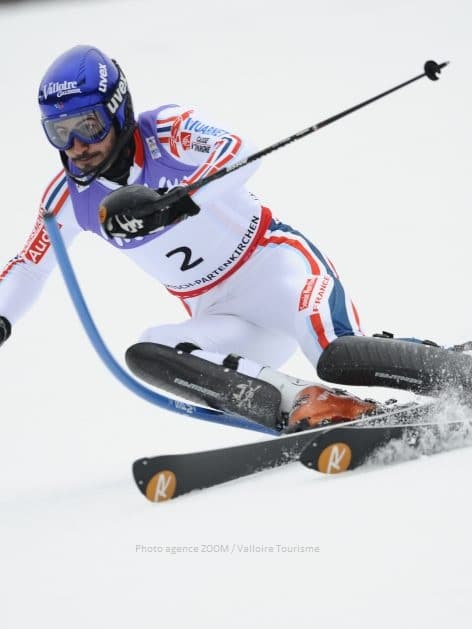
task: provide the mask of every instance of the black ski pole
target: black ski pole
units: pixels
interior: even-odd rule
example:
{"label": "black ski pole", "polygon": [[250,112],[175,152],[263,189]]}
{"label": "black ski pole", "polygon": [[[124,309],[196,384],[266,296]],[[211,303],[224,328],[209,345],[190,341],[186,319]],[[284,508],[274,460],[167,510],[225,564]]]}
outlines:
{"label": "black ski pole", "polygon": [[[156,212],[168,206],[194,191],[225,176],[230,173],[243,167],[291,143],[319,130],[356,111],[416,81],[424,77],[434,81],[438,80],[441,69],[447,66],[449,62],[437,63],[430,59],[424,65],[424,72],[379,94],[313,125],[252,154],[246,158],[219,170],[214,173],[187,186],[179,187],[151,203]],[[103,208],[102,223],[106,218],[106,208]]]}
{"label": "black ski pole", "polygon": [[[189,192],[194,191],[205,185],[214,181],[242,167],[267,155],[272,152],[321,129],[354,112],[424,77],[427,77],[434,81],[438,80],[441,69],[448,65],[449,61],[438,64],[434,61],[430,60],[425,63],[423,73],[418,75],[377,95],[311,126],[254,153],[248,157],[234,164],[220,170],[204,178],[193,183],[181,190],[176,190],[176,195],[175,199],[180,198]],[[171,200],[172,190],[166,197],[166,201],[163,202],[164,207]]]}

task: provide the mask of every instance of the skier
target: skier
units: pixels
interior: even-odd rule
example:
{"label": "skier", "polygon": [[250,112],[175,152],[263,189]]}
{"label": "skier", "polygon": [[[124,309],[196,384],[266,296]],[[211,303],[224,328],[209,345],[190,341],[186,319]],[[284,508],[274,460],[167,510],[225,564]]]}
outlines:
{"label": "skier", "polygon": [[[166,103],[135,118],[127,81],[119,65],[95,47],[79,45],[60,55],[47,70],[38,88],[42,125],[48,140],[59,152],[63,168],[49,183],[41,200],[37,222],[22,251],[8,263],[0,277],[0,344],[8,339],[13,327],[33,302],[56,262],[43,223],[44,212],[52,212],[57,218],[67,247],[81,231],[90,231],[128,256],[181,300],[191,318],[182,323],[153,326],[144,331],[140,340],[173,348],[274,386],[281,392],[280,413],[292,429],[312,427],[323,420],[352,420],[375,409],[375,404],[313,382],[300,381],[276,370],[300,347],[315,368],[324,350],[339,337],[363,335],[358,314],[329,259],[299,232],[276,219],[270,210],[244,187],[257,166],[253,163],[230,174],[169,205],[162,212],[146,212],[146,200],[150,194],[159,197],[175,186],[185,186],[248,156],[254,149],[246,139],[208,119],[194,107]],[[112,203],[101,217],[98,209],[111,192],[129,187],[128,204]]]}

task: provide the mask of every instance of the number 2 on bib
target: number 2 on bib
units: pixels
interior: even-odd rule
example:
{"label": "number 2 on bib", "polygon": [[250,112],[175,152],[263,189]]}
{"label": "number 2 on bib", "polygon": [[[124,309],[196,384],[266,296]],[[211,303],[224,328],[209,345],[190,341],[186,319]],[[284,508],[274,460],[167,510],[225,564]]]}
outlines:
{"label": "number 2 on bib", "polygon": [[200,257],[193,261],[191,261],[192,256],[192,252],[190,248],[185,246],[182,246],[170,251],[165,256],[169,258],[174,255],[179,253],[183,253],[184,257],[180,268],[182,272],[183,271],[190,270],[204,261],[203,257]]}

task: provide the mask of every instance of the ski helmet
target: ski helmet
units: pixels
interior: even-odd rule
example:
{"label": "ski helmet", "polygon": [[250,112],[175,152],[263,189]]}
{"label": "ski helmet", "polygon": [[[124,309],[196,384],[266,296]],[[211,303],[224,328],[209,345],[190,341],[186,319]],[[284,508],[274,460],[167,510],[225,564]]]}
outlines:
{"label": "ski helmet", "polygon": [[[126,79],[117,63],[95,47],[83,45],[78,45],[60,55],[47,70],[40,84],[38,99],[42,117],[43,128],[50,143],[61,152],[61,157],[67,172],[75,182],[87,184],[110,167],[124,146],[130,139],[135,127],[134,113]],[[75,137],[88,144],[102,141],[113,127],[117,131],[117,140],[110,156],[99,166],[85,173],[71,172],[64,151],[71,147]]]}

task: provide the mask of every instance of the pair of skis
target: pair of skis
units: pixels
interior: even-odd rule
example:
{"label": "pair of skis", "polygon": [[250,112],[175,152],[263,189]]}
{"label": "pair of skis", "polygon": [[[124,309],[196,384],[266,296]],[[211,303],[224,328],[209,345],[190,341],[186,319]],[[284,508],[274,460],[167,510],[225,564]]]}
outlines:
{"label": "pair of skis", "polygon": [[411,404],[395,408],[345,424],[331,425],[248,444],[199,452],[143,458],[133,462],[133,475],[138,488],[152,502],[166,501],[197,489],[203,489],[256,473],[260,471],[299,461],[308,468],[327,474],[337,473],[357,468],[375,457],[376,462],[384,464],[472,444],[472,423],[462,420],[441,422],[439,401],[421,405]]}

